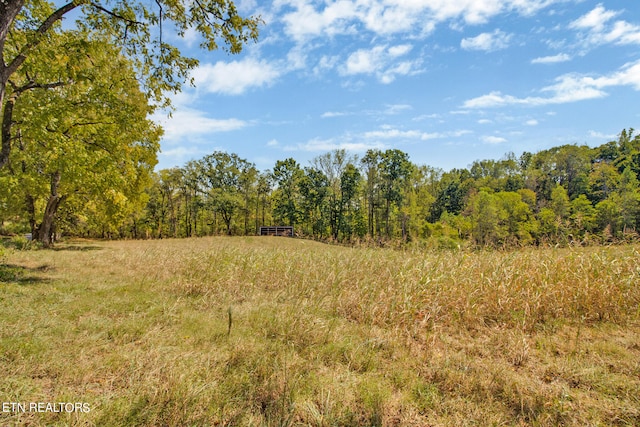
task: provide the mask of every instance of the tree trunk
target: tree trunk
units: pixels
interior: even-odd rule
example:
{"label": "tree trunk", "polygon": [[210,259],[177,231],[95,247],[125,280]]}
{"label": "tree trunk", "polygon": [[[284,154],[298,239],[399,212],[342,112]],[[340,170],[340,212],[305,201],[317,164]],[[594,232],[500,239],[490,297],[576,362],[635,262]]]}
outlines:
{"label": "tree trunk", "polygon": [[26,196],[26,206],[29,217],[30,231],[31,229],[32,239],[37,239],[37,223],[35,217],[35,199],[30,194]]}
{"label": "tree trunk", "polygon": [[0,3],[0,91],[0,109],[3,113],[2,124],[2,137],[0,153],[0,169],[8,162],[10,150],[10,141],[4,133],[10,129],[10,123],[6,123],[4,116],[5,104],[6,86],[13,71],[5,64],[4,57],[4,45],[13,21],[24,5],[24,0],[2,0]]}
{"label": "tree trunk", "polygon": [[50,248],[53,244],[54,222],[58,207],[65,197],[61,196],[57,192],[61,177],[59,170],[51,175],[51,191],[44,213],[42,222],[38,228],[38,240],[42,243],[44,248]]}
{"label": "tree trunk", "polygon": [[15,97],[9,97],[5,106],[6,82],[3,75],[0,84],[0,105],[2,109],[2,123],[0,127],[1,130],[0,135],[1,140],[0,157],[0,169],[8,163],[11,146],[11,131],[13,107],[15,103]]}

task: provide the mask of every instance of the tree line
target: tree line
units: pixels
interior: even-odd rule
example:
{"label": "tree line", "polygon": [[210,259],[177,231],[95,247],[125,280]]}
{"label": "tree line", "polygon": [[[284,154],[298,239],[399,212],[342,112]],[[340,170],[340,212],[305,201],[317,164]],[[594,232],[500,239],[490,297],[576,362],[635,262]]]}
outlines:
{"label": "tree line", "polygon": [[[494,247],[578,242],[588,244],[637,238],[640,227],[640,137],[631,129],[621,131],[618,139],[594,148],[583,145],[565,145],[534,153],[525,152],[518,157],[511,153],[498,160],[480,160],[463,169],[443,170],[411,162],[408,154],[398,149],[370,150],[360,157],[339,149],[316,157],[304,168],[293,157],[277,161],[271,170],[259,171],[254,164],[234,154],[218,151],[182,166],[148,173],[150,178],[136,199],[123,198],[117,215],[109,214],[113,202],[106,196],[101,206],[97,202],[83,206],[79,199],[62,206],[56,218],[57,229],[66,234],[110,238],[169,238],[215,235],[254,235],[262,225],[292,225],[298,236],[321,240],[349,243],[367,241],[381,244],[424,241],[448,248],[463,244]],[[19,223],[29,217],[30,207],[13,213],[12,221]]]}

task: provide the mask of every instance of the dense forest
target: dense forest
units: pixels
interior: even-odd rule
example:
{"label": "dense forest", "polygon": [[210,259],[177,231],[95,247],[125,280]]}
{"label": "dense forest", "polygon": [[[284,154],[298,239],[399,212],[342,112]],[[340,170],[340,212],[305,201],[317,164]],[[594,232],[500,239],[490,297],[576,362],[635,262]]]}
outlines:
{"label": "dense forest", "polygon": [[[52,229],[55,236],[79,236],[105,238],[161,238],[215,235],[252,235],[263,225],[293,225],[297,236],[335,242],[389,244],[424,242],[440,247],[464,245],[500,247],[539,244],[588,244],[635,239],[640,229],[640,137],[631,129],[621,131],[618,139],[594,148],[583,145],[564,145],[535,153],[509,154],[499,160],[478,160],[467,168],[448,171],[412,163],[407,153],[396,149],[367,151],[361,158],[339,149],[316,157],[305,168],[291,158],[275,162],[273,169],[260,172],[251,162],[229,153],[215,152],[178,168],[134,174],[136,179],[127,185],[119,185],[127,191],[98,187],[74,188],[58,207]],[[49,193],[35,200],[33,195],[14,192],[10,195],[0,192],[0,217],[4,233],[36,232],[38,212],[46,210]],[[4,175],[5,182],[13,173],[8,169]]]}

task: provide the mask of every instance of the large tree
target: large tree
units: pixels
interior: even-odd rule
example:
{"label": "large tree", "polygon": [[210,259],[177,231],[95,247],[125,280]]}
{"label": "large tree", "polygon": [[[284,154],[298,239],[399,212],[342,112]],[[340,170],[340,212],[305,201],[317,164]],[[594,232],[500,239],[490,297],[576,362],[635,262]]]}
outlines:
{"label": "large tree", "polygon": [[151,110],[147,95],[141,92],[132,65],[108,39],[85,40],[83,31],[69,31],[52,33],[50,40],[38,47],[39,53],[51,59],[46,67],[39,61],[26,60],[23,69],[12,78],[13,91],[4,118],[11,121],[16,148],[10,154],[7,167],[1,171],[0,176],[12,188],[14,208],[27,215],[33,235],[47,247],[52,243],[57,213],[62,203],[67,202],[76,206],[75,218],[79,221],[100,217],[99,222],[112,230],[135,208],[143,205],[140,195],[150,182],[150,173],[154,166],[159,145],[160,130],[147,117]]}
{"label": "large tree", "polygon": [[0,5],[0,105],[3,112],[1,128],[0,169],[7,164],[16,137],[11,131],[12,121],[6,119],[5,112],[18,88],[11,83],[29,58],[45,66],[54,58],[39,55],[39,47],[49,41],[62,19],[73,11],[80,13],[77,26],[88,39],[97,32],[107,37],[121,48],[121,53],[129,58],[139,78],[154,101],[163,104],[167,104],[166,91],[178,91],[190,72],[197,64],[197,60],[183,56],[177,48],[167,43],[163,38],[163,29],[168,25],[181,36],[189,29],[195,29],[201,37],[201,47],[210,50],[216,50],[220,44],[231,53],[238,53],[247,41],[257,39],[259,18],[244,18],[240,16],[233,2],[229,0],[156,0],[152,3],[133,0],[73,0],[56,8],[53,3],[40,0],[1,0]]}

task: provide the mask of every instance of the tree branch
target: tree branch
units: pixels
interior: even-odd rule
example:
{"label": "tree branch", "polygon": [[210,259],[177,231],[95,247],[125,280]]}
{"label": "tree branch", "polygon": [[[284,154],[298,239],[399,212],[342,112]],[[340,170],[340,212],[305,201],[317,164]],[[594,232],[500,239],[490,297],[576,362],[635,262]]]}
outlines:
{"label": "tree branch", "polygon": [[80,5],[74,1],[64,5],[51,14],[40,26],[35,33],[35,37],[26,44],[20,51],[20,52],[11,62],[6,68],[4,78],[8,79],[22,64],[26,60],[28,52],[38,45],[41,41],[43,36],[57,21],[61,20],[64,15]]}
{"label": "tree branch", "polygon": [[125,17],[101,6],[96,3],[93,2],[89,3],[92,7],[105,13],[113,17],[123,21],[127,23],[129,27],[129,25],[143,25],[144,23],[134,20]]}
{"label": "tree branch", "polygon": [[46,84],[36,83],[32,81],[18,88],[10,79],[8,83],[13,87],[13,91],[6,101],[4,108],[2,119],[2,125],[0,131],[1,144],[0,157],[0,168],[1,168],[8,163],[11,149],[11,130],[13,123],[13,112],[16,101],[21,94],[29,90],[38,88],[49,89],[64,85],[64,82],[55,82]]}
{"label": "tree branch", "polygon": [[37,83],[33,81],[30,81],[21,87],[17,87],[11,80],[9,83],[13,88],[12,97],[14,94],[16,98],[23,93],[29,90],[34,89],[51,89],[65,85],[65,83],[60,81],[56,82],[48,83]]}

